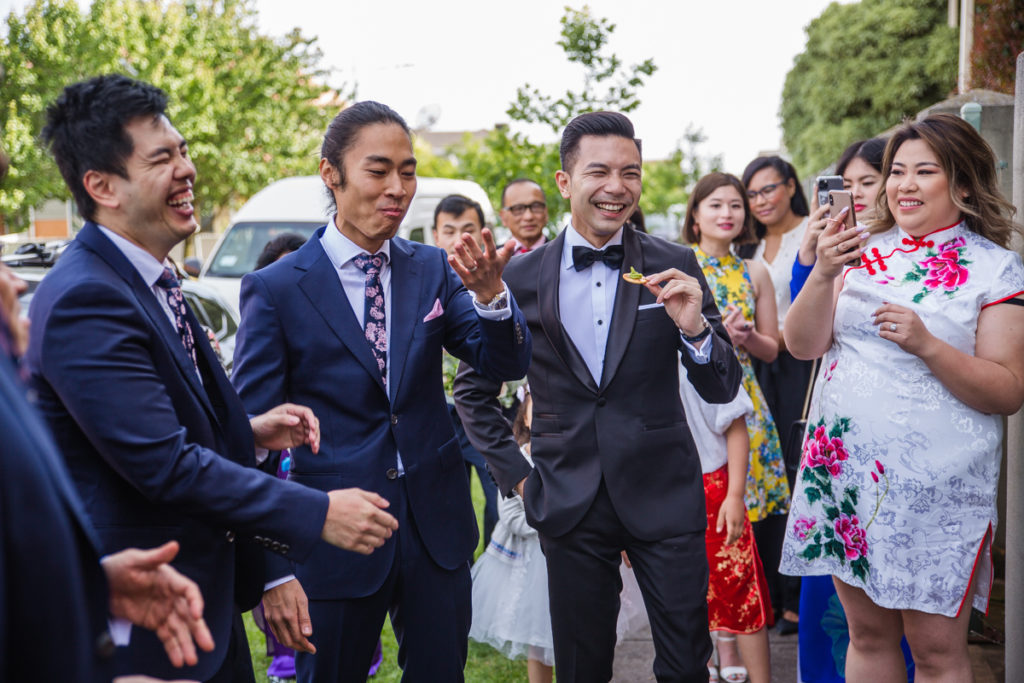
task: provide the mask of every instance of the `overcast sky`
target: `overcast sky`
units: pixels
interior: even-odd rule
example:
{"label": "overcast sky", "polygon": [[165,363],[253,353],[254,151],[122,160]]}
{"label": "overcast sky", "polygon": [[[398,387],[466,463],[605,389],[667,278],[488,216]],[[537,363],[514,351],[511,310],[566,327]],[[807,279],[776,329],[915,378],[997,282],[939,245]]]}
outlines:
{"label": "overcast sky", "polygon": [[[529,83],[554,96],[580,87],[582,70],[566,60],[557,42],[565,0],[514,0],[499,3],[482,0],[391,0],[387,1],[257,0],[262,31],[279,36],[298,26],[304,35],[318,36],[326,67],[332,69],[331,84],[356,83],[360,99],[376,99],[395,107],[412,125],[426,106],[439,112],[434,131],[477,130],[508,120],[504,112],[520,84]],[[609,48],[628,64],[652,58],[659,69],[640,92],[642,104],[631,116],[648,158],[666,157],[691,122],[708,136],[701,152],[724,155],[726,170],[737,173],[760,151],[781,146],[778,112],[784,78],[805,42],[804,27],[828,5],[830,0],[588,0],[593,15],[610,19],[617,26]],[[27,0],[0,0],[0,18],[27,5]]]}

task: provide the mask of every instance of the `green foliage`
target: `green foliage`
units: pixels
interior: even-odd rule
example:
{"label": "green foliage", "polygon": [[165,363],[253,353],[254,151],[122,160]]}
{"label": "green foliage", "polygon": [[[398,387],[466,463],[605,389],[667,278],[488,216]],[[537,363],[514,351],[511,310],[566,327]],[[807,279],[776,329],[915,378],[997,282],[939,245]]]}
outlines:
{"label": "green foliage", "polygon": [[974,87],[988,89],[1013,95],[1015,86],[1017,54],[1024,49],[1024,2],[1020,0],[976,0],[974,21],[975,25],[972,57],[972,82]]}
{"label": "green foliage", "polygon": [[335,112],[314,102],[324,93],[323,74],[316,68],[321,54],[314,41],[294,31],[280,41],[258,34],[253,0],[95,0],[85,14],[74,0],[35,0],[20,17],[13,13],[7,18],[8,36],[0,48],[0,86],[6,98],[0,110],[0,129],[13,166],[0,196],[0,213],[24,217],[27,209],[50,197],[68,196],[53,162],[37,140],[45,119],[45,108],[67,84],[98,74],[118,72],[155,84],[170,94],[169,118],[188,140],[191,154],[199,170],[196,186],[197,202],[207,222],[215,212],[232,207],[275,179],[308,171],[315,156],[324,121]]}
{"label": "green foliage", "polygon": [[643,192],[640,202],[640,207],[645,214],[666,213],[674,205],[686,204],[689,200],[690,190],[703,175],[721,169],[722,161],[719,155],[705,161],[700,155],[698,148],[706,139],[702,132],[690,125],[681,140],[667,160],[643,162]]}
{"label": "green foliage", "polygon": [[832,3],[806,27],[807,45],[786,77],[780,111],[784,141],[801,176],[813,174],[834,162],[847,144],[857,139],[875,136],[931,104],[946,97],[956,84],[958,33],[946,25],[947,3],[943,0],[864,0],[849,4]]}

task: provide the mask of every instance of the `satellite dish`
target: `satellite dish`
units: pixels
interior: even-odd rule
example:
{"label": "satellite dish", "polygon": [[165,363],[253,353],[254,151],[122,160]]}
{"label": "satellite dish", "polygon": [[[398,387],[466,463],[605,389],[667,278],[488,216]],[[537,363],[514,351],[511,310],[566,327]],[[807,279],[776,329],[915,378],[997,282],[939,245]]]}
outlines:
{"label": "satellite dish", "polygon": [[436,124],[441,114],[441,109],[440,105],[436,103],[432,103],[421,107],[416,116],[416,129],[421,130],[428,130]]}

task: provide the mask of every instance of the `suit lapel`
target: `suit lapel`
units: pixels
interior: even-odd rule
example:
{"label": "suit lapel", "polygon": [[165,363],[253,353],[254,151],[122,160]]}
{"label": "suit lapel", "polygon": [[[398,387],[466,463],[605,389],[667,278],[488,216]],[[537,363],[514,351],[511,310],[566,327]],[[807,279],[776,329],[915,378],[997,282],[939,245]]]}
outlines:
{"label": "suit lapel", "polygon": [[559,287],[561,272],[561,264],[565,233],[565,230],[544,249],[538,276],[537,287],[541,325],[550,343],[564,365],[569,368],[581,383],[596,393],[598,388],[583,358],[572,342],[561,323],[559,307]]}
{"label": "suit lapel", "polygon": [[[199,380],[195,366],[187,353],[180,337],[157,300],[155,294],[144,282],[136,269],[124,255],[93,223],[88,222],[76,237],[104,260],[130,287],[136,299],[165,343],[185,381],[212,418],[216,421],[216,416],[208,397]],[[193,330],[194,334],[201,332],[197,325]]]}
{"label": "suit lapel", "polygon": [[[617,286],[612,318],[606,348],[601,384],[602,389],[606,388],[615,374],[623,358],[632,336],[635,324],[642,286],[632,285],[619,280]],[[623,243],[625,255],[621,270],[626,273],[631,265],[635,267],[643,273],[644,263],[639,237],[632,228],[623,227]]]}
{"label": "suit lapel", "polygon": [[383,391],[385,389],[376,360],[353,311],[333,265],[315,234],[299,251],[296,267],[307,271],[299,280],[299,286],[328,327],[349,350]]}
{"label": "suit lapel", "polygon": [[392,401],[397,395],[415,326],[417,312],[422,309],[420,304],[423,293],[421,286],[422,275],[421,264],[412,258],[412,250],[409,246],[392,239],[391,244],[391,318],[388,386]]}

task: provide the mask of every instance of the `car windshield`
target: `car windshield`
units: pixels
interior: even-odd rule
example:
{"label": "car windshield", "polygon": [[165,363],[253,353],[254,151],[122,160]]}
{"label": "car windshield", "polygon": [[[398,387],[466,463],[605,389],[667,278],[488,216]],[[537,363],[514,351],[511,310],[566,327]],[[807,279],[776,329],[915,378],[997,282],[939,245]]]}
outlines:
{"label": "car windshield", "polygon": [[255,269],[257,260],[265,245],[274,238],[286,233],[296,233],[308,239],[324,222],[254,222],[236,224],[231,227],[216,254],[206,274],[210,276],[239,278]]}

